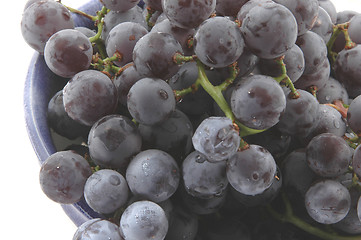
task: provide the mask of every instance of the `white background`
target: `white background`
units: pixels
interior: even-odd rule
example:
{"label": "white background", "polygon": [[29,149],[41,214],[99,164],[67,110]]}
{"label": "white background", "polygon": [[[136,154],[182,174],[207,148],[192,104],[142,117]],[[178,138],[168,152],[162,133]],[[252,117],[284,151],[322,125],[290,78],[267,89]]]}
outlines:
{"label": "white background", "polygon": [[[26,132],[23,109],[23,88],[28,66],[34,52],[23,40],[20,29],[20,24],[22,13],[26,0],[9,1],[9,7],[3,4],[1,18],[2,33],[0,39],[1,54],[0,59],[1,74],[0,79],[1,83],[0,92],[0,108],[1,112],[0,125],[0,199],[1,239],[71,240],[77,228],[67,216],[59,205],[51,201],[42,193],[38,181],[38,176],[40,167]],[[361,0],[332,0],[338,11],[350,9],[361,13]],[[62,2],[68,6],[77,7],[88,1],[86,0],[63,0]]]}

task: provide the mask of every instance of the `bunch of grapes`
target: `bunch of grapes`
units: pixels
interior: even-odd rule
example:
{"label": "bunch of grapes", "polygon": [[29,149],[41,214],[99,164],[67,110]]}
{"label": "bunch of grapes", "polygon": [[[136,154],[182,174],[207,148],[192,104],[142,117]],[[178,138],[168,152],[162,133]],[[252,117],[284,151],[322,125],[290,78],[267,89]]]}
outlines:
{"label": "bunch of grapes", "polygon": [[[48,68],[67,82],[49,101],[47,116],[50,128],[58,135],[78,142],[49,156],[40,169],[40,184],[45,194],[54,201],[63,204],[72,204],[84,201],[95,214],[78,228],[73,239],[160,240],[297,239],[361,239],[361,44],[361,15],[352,11],[338,12],[330,0],[146,0],[104,0],[96,1],[100,7],[94,16],[52,0],[29,0],[24,10],[21,28],[25,41],[43,57]],[[86,27],[73,21],[74,13],[92,24]]]}

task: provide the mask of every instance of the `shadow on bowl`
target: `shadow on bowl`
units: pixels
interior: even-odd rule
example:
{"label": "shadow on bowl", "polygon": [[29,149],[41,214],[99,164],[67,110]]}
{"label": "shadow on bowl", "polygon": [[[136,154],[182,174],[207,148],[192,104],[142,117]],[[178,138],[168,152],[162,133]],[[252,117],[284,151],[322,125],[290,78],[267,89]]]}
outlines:
{"label": "shadow on bowl", "polygon": [[[44,56],[35,53],[30,63],[25,83],[24,92],[24,105],[26,128],[31,142],[39,161],[40,165],[52,154],[56,152],[56,150],[50,130],[47,121],[47,114],[48,102],[55,93],[63,88],[68,80],[60,77],[51,72],[45,63]],[[84,199],[75,204],[62,205],[62,207],[71,220],[78,226],[90,219],[94,218],[101,217],[98,213],[94,212],[86,203]],[[93,0],[78,9],[92,15],[96,15],[96,11],[100,10],[102,6],[98,0]],[[76,26],[85,26],[90,28],[94,28],[94,23],[84,17],[73,14],[73,18]]]}

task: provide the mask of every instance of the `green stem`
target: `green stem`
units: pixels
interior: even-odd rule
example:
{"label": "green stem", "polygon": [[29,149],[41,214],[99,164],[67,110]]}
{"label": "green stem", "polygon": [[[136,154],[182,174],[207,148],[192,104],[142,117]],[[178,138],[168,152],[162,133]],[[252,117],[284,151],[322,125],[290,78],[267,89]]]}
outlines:
{"label": "green stem", "polygon": [[290,223],[306,232],[325,240],[361,240],[361,235],[355,236],[343,236],[325,231],[308,223],[294,215],[292,209],[291,204],[284,193],[282,193],[282,198],[285,205],[285,212],[286,213],[282,214],[274,210],[270,205],[268,206],[267,207],[268,212],[276,219],[282,222]]}
{"label": "green stem", "polygon": [[231,119],[232,121],[238,125],[240,132],[240,136],[242,137],[246,136],[251,135],[265,131],[267,129],[261,130],[257,130],[249,128],[237,121],[232,111],[224,97],[221,88],[216,87],[211,84],[208,79],[207,74],[206,76],[204,65],[198,60],[196,60],[198,68],[198,77],[197,81],[204,89],[215,101],[227,117]]}
{"label": "green stem", "polygon": [[330,39],[327,44],[326,46],[327,46],[328,53],[328,57],[331,63],[334,63],[336,61],[337,53],[332,50],[334,44],[336,40],[340,33],[342,33],[341,28],[339,28],[339,25],[334,25],[333,28],[333,32]]}
{"label": "green stem", "polygon": [[286,66],[284,62],[284,56],[281,57],[276,59],[275,58],[276,63],[281,67],[281,75],[277,77],[274,78],[278,83],[283,84],[291,90],[291,94],[290,92],[291,97],[295,99],[299,97],[300,96],[298,91],[297,90],[294,86],[293,83],[287,74],[287,71]]}
{"label": "green stem", "polygon": [[102,32],[103,30],[104,22],[103,18],[102,18],[97,26],[98,28],[97,34],[92,37],[89,38],[89,41],[92,43],[98,41],[100,39],[101,39]]}
{"label": "green stem", "polygon": [[147,10],[147,14],[145,18],[146,22],[148,26],[148,27],[152,28],[154,25],[154,23],[150,22],[151,17],[152,17],[155,12],[155,10],[151,9],[153,8],[147,7],[146,10]]}
{"label": "green stem", "polygon": [[194,61],[196,58],[196,56],[195,55],[191,56],[185,56],[182,54],[178,52],[173,56],[173,60],[176,64],[180,65],[186,62]]}
{"label": "green stem", "polygon": [[224,82],[217,86],[215,87],[218,88],[222,91],[225,91],[228,87],[228,86],[232,84],[236,78],[239,72],[239,70],[237,62],[236,62],[229,66],[230,71],[230,75]]}

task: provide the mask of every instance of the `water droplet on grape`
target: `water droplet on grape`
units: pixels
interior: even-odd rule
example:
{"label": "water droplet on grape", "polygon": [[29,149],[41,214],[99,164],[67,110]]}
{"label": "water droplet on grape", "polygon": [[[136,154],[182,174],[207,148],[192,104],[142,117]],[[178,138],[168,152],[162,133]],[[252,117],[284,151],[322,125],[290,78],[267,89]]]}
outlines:
{"label": "water droplet on grape", "polygon": [[169,97],[167,92],[165,90],[161,89],[160,91],[159,89],[159,94],[161,98],[165,100],[169,98],[167,97]]}
{"label": "water droplet on grape", "polygon": [[198,155],[194,158],[196,158],[196,162],[198,163],[202,163],[205,162],[205,158],[204,158],[200,155]]}
{"label": "water droplet on grape", "polygon": [[340,125],[339,120],[338,122],[336,118],[333,123],[334,123],[334,127],[338,129],[340,128]]}
{"label": "water droplet on grape", "polygon": [[325,96],[326,101],[330,101],[331,97],[327,95],[326,98]]}

